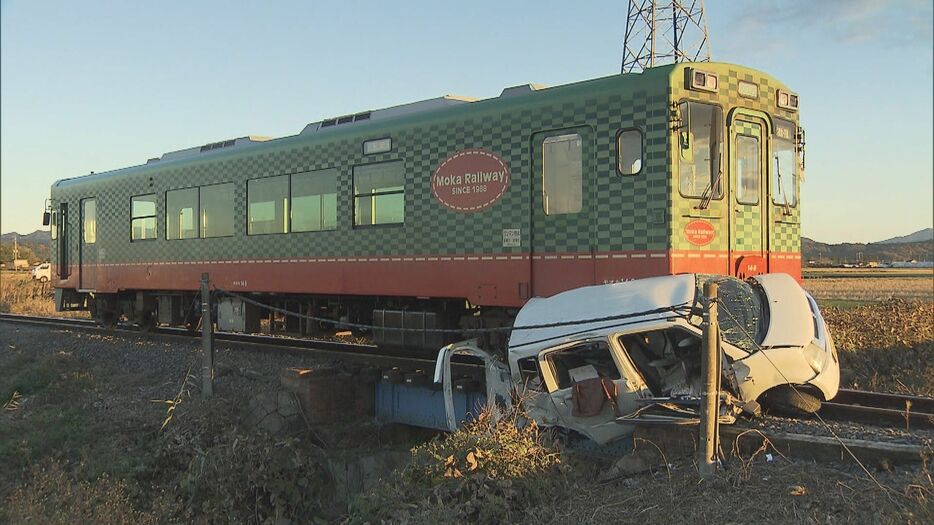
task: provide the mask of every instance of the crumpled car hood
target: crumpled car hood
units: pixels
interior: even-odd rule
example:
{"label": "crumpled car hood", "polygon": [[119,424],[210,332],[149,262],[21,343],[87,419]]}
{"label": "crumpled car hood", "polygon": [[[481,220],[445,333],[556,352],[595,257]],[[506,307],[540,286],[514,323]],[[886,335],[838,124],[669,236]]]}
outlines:
{"label": "crumpled car hood", "polygon": [[766,274],[757,276],[754,279],[759,282],[768,298],[769,318],[769,329],[760,346],[766,347],[787,346],[806,346],[815,338],[815,324],[806,293],[794,279],[788,274]]}

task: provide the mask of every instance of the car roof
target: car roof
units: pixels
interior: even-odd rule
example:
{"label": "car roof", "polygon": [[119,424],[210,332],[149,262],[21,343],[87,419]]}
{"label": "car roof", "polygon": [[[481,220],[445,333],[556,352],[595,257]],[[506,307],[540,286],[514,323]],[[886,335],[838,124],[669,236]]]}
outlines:
{"label": "car roof", "polygon": [[[515,321],[509,344],[511,357],[520,359],[526,356],[535,354],[543,344],[551,346],[578,335],[590,332],[604,331],[635,322],[657,321],[671,318],[673,314],[669,311],[656,311],[673,307],[693,304],[696,292],[696,274],[675,275],[655,277],[625,282],[583,287],[563,292],[547,298],[532,298],[520,311]],[[529,329],[523,327],[544,325],[571,322],[571,325]],[[654,312],[623,319],[619,317],[641,312]],[[615,316],[616,319],[597,321],[593,320]]]}

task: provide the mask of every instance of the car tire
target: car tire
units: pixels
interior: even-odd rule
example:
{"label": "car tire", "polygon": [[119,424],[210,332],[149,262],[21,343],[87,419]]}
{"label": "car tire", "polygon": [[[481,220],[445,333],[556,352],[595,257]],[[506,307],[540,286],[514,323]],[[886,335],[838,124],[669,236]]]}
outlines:
{"label": "car tire", "polygon": [[789,415],[814,414],[821,408],[821,400],[817,397],[809,393],[787,386],[781,386],[773,389],[765,393],[763,397],[764,404],[769,408],[775,411]]}

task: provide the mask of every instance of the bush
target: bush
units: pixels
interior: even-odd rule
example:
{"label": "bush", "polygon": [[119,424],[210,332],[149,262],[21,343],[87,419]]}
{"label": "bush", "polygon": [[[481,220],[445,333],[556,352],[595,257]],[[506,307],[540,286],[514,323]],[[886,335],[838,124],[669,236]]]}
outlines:
{"label": "bush", "polygon": [[[514,411],[499,419],[493,417],[493,411],[488,409],[456,432],[435,439],[412,449],[412,461],[369,494],[357,498],[352,505],[351,522],[359,523],[384,521],[393,522],[433,523],[442,522],[505,523],[517,521],[528,509],[548,503],[561,487],[562,477],[553,475],[562,468],[560,455],[557,451],[543,444],[543,436],[538,427],[519,411]],[[521,421],[528,421],[523,427],[516,424]]]}

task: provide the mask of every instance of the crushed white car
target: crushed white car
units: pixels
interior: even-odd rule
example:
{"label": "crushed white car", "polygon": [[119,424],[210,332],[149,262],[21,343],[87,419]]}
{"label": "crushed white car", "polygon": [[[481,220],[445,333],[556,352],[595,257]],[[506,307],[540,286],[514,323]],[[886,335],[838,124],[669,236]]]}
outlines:
{"label": "crushed white car", "polygon": [[[789,274],[761,274],[746,281],[720,276],[685,274],[574,289],[548,298],[533,298],[518,312],[505,357],[479,348],[475,340],[451,344],[440,351],[435,376],[450,400],[450,357],[459,354],[478,356],[486,360],[487,399],[509,400],[519,392],[531,417],[540,425],[563,427],[603,444],[632,433],[635,425],[647,421],[677,420],[691,415],[701,395],[701,302],[703,283],[714,278],[719,286],[719,322],[721,337],[721,418],[728,421],[740,413],[759,414],[760,404],[787,410],[816,411],[822,401],[835,397],[839,384],[839,362],[833,342],[816,302]],[[449,409],[448,425],[453,428],[454,420]]]}

